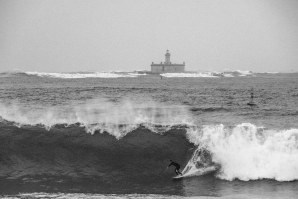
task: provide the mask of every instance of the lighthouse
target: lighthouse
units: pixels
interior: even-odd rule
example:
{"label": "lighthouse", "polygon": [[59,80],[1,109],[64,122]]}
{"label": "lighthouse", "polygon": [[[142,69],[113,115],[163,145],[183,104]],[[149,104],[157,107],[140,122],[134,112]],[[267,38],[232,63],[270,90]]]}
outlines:
{"label": "lighthouse", "polygon": [[153,62],[152,61],[151,68],[151,72],[154,73],[158,73],[156,74],[163,73],[180,73],[185,71],[185,62],[182,63],[184,64],[172,64],[170,59],[171,55],[169,51],[170,50],[167,50],[165,56],[165,62],[161,62],[160,64],[156,64]]}

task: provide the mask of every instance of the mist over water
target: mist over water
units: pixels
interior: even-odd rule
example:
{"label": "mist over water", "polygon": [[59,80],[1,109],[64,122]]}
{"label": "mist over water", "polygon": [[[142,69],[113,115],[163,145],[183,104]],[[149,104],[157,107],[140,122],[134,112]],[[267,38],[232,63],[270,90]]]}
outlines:
{"label": "mist over water", "polygon": [[[256,185],[264,188],[264,196],[270,196],[271,190],[282,184],[285,190],[295,193],[293,186],[298,178],[298,99],[297,74],[259,74],[229,77],[222,76],[214,78],[198,76],[188,77],[168,76],[140,75],[132,77],[123,76],[115,78],[87,77],[81,78],[54,78],[48,75],[18,74],[3,75],[0,79],[0,132],[2,143],[0,150],[0,183],[3,188],[6,183],[6,189],[1,193],[36,192],[77,192],[106,194],[111,193],[127,194],[134,193],[198,196],[202,195],[217,196],[225,196],[233,194],[248,194],[234,189],[236,185],[247,191]],[[209,165],[217,165],[217,169],[205,176],[196,175],[179,181],[172,181],[174,173],[171,169],[165,170],[171,158],[183,165],[192,165],[194,171],[202,161],[202,157],[195,155],[202,150],[210,155]],[[257,106],[251,107],[247,105],[252,87]],[[276,195],[283,193],[276,189]]]}

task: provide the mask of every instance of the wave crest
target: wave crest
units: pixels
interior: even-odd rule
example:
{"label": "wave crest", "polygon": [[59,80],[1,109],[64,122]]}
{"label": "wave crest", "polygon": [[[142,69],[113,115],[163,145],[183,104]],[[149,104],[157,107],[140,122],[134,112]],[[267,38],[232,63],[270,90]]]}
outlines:
{"label": "wave crest", "polygon": [[187,108],[183,106],[167,105],[162,104],[151,101],[146,101],[146,104],[128,99],[115,103],[104,99],[97,99],[95,100],[91,100],[83,104],[73,104],[68,106],[58,107],[35,107],[35,110],[30,107],[26,107],[16,103],[14,104],[0,104],[0,117],[4,120],[12,122],[17,126],[28,125],[36,126],[37,125],[41,125],[48,129],[49,129],[56,125],[61,124],[70,125],[78,123],[82,126],[85,127],[87,132],[92,134],[96,131],[103,132],[107,132],[116,137],[119,138],[136,129],[142,125],[155,132],[164,132],[168,130],[173,126],[182,125],[191,123],[191,117]]}

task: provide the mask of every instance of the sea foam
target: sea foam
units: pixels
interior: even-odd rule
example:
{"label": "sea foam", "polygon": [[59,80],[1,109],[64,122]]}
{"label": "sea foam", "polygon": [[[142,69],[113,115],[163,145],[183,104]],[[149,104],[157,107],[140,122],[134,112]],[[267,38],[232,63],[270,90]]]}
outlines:
{"label": "sea foam", "polygon": [[249,123],[244,123],[234,126],[236,127],[226,127],[223,125],[207,125],[200,128],[198,127],[189,128],[187,133],[189,140],[199,146],[198,150],[202,148],[207,149],[212,155],[212,161],[217,164],[222,168],[218,174],[218,178],[229,180],[239,179],[244,181],[262,179],[274,179],[280,181],[292,181],[298,179],[298,129],[280,130],[271,130],[262,128]]}

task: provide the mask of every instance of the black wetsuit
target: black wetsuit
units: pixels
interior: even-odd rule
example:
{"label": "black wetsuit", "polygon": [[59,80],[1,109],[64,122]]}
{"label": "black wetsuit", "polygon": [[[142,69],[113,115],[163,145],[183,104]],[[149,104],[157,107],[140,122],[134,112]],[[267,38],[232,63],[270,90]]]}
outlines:
{"label": "black wetsuit", "polygon": [[175,167],[175,171],[177,175],[179,174],[183,175],[182,174],[179,170],[180,169],[180,165],[177,163],[172,161],[169,165],[168,167],[173,166]]}

